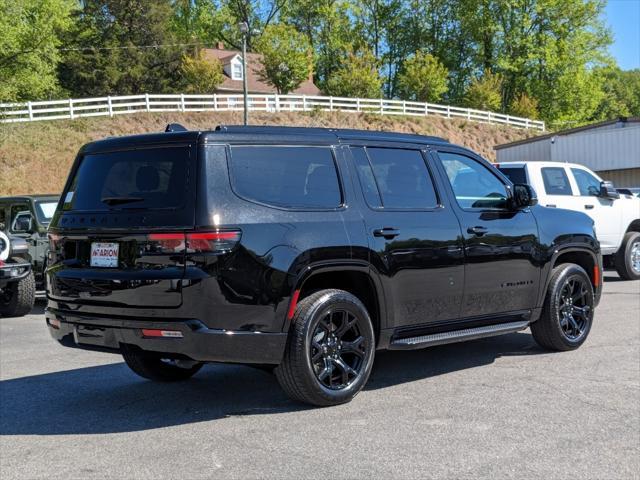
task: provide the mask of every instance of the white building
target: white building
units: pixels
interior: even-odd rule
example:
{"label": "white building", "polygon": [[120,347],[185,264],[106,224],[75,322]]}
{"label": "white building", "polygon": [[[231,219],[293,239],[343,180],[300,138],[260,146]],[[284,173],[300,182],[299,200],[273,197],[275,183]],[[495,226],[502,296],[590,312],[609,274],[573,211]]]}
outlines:
{"label": "white building", "polygon": [[598,173],[603,179],[611,181],[618,187],[640,187],[640,117],[634,117],[602,122],[581,127],[556,132],[510,143],[495,146],[497,162],[524,161],[555,161],[577,163],[585,166]]}

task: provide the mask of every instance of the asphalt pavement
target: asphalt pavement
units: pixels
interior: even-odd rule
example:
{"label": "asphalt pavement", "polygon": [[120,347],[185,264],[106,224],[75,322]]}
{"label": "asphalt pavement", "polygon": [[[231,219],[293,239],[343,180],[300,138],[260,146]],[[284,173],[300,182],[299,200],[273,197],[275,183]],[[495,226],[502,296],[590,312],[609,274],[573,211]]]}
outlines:
{"label": "asphalt pavement", "polygon": [[310,408],[288,400],[270,373],[244,366],[208,365],[188,383],[156,384],[136,377],[116,355],[64,349],[52,340],[46,330],[42,303],[26,318],[0,320],[0,478],[129,479],[369,478],[504,478],[585,479],[640,478],[640,281],[626,283],[607,271],[604,294],[588,341],[577,352],[551,353],[538,349],[528,330],[521,333],[409,352],[379,352],[368,387],[349,404],[331,408]]}

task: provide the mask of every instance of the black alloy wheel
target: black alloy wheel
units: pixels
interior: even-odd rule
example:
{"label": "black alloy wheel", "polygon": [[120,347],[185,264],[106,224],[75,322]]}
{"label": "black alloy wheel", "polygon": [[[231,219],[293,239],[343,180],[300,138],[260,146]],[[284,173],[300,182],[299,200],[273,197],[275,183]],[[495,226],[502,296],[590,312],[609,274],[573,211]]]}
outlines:
{"label": "black alloy wheel", "polygon": [[591,322],[592,312],[592,306],[588,304],[588,288],[583,279],[578,276],[573,276],[566,280],[560,291],[559,298],[559,316],[560,326],[565,337],[569,340],[574,342],[579,340],[586,331]]}
{"label": "black alloy wheel", "polygon": [[586,339],[592,326],[594,315],[594,292],[591,279],[582,267],[575,264],[565,263],[554,268],[547,289],[542,312],[540,318],[531,324],[531,332],[536,342],[544,348],[557,351],[566,351],[578,348]]}
{"label": "black alloy wheel", "polygon": [[334,289],[327,289],[310,294],[299,301],[293,317],[286,348],[282,362],[274,370],[277,379],[285,392],[293,399],[317,406],[330,406],[349,402],[360,392],[369,378],[375,354],[375,336],[370,316],[366,308],[358,298],[346,291]]}
{"label": "black alloy wheel", "polygon": [[311,360],[314,372],[319,382],[327,388],[334,390],[340,390],[350,385],[361,373],[366,352],[368,347],[367,341],[360,331],[357,318],[352,312],[336,307],[325,312],[324,316],[319,320],[312,337],[312,342],[310,346]]}

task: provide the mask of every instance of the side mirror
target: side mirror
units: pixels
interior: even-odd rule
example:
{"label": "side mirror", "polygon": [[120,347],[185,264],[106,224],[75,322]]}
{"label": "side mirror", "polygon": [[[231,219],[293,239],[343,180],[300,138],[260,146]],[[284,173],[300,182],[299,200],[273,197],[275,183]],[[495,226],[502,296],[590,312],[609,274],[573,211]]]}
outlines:
{"label": "side mirror", "polygon": [[526,184],[514,184],[513,188],[512,203],[515,209],[520,209],[525,208],[537,205],[538,201],[537,195],[534,189],[530,185]]}
{"label": "side mirror", "polygon": [[599,196],[606,198],[616,199],[620,198],[620,194],[615,188],[612,182],[608,181],[602,181],[600,184],[600,189]]}

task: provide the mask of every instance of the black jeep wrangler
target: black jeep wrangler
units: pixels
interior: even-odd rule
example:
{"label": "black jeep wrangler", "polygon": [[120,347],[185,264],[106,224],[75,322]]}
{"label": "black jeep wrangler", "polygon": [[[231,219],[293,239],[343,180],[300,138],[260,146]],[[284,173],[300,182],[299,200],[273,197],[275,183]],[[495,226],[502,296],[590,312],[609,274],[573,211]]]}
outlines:
{"label": "black jeep wrangler", "polygon": [[591,220],[581,213],[538,206],[534,191],[527,185],[515,185],[477,154],[436,137],[364,131],[271,127],[228,127],[206,132],[182,131],[110,139],[85,145],[78,154],[50,227],[46,319],[51,335],[65,346],[121,353],[132,371],[149,379],[167,381],[187,379],[206,362],[230,362],[273,366],[279,383],[292,398],[316,405],[334,405],[351,400],[367,382],[377,349],[413,349],[530,329],[536,342],[551,350],[574,350],[587,339],[601,291],[601,256]]}

